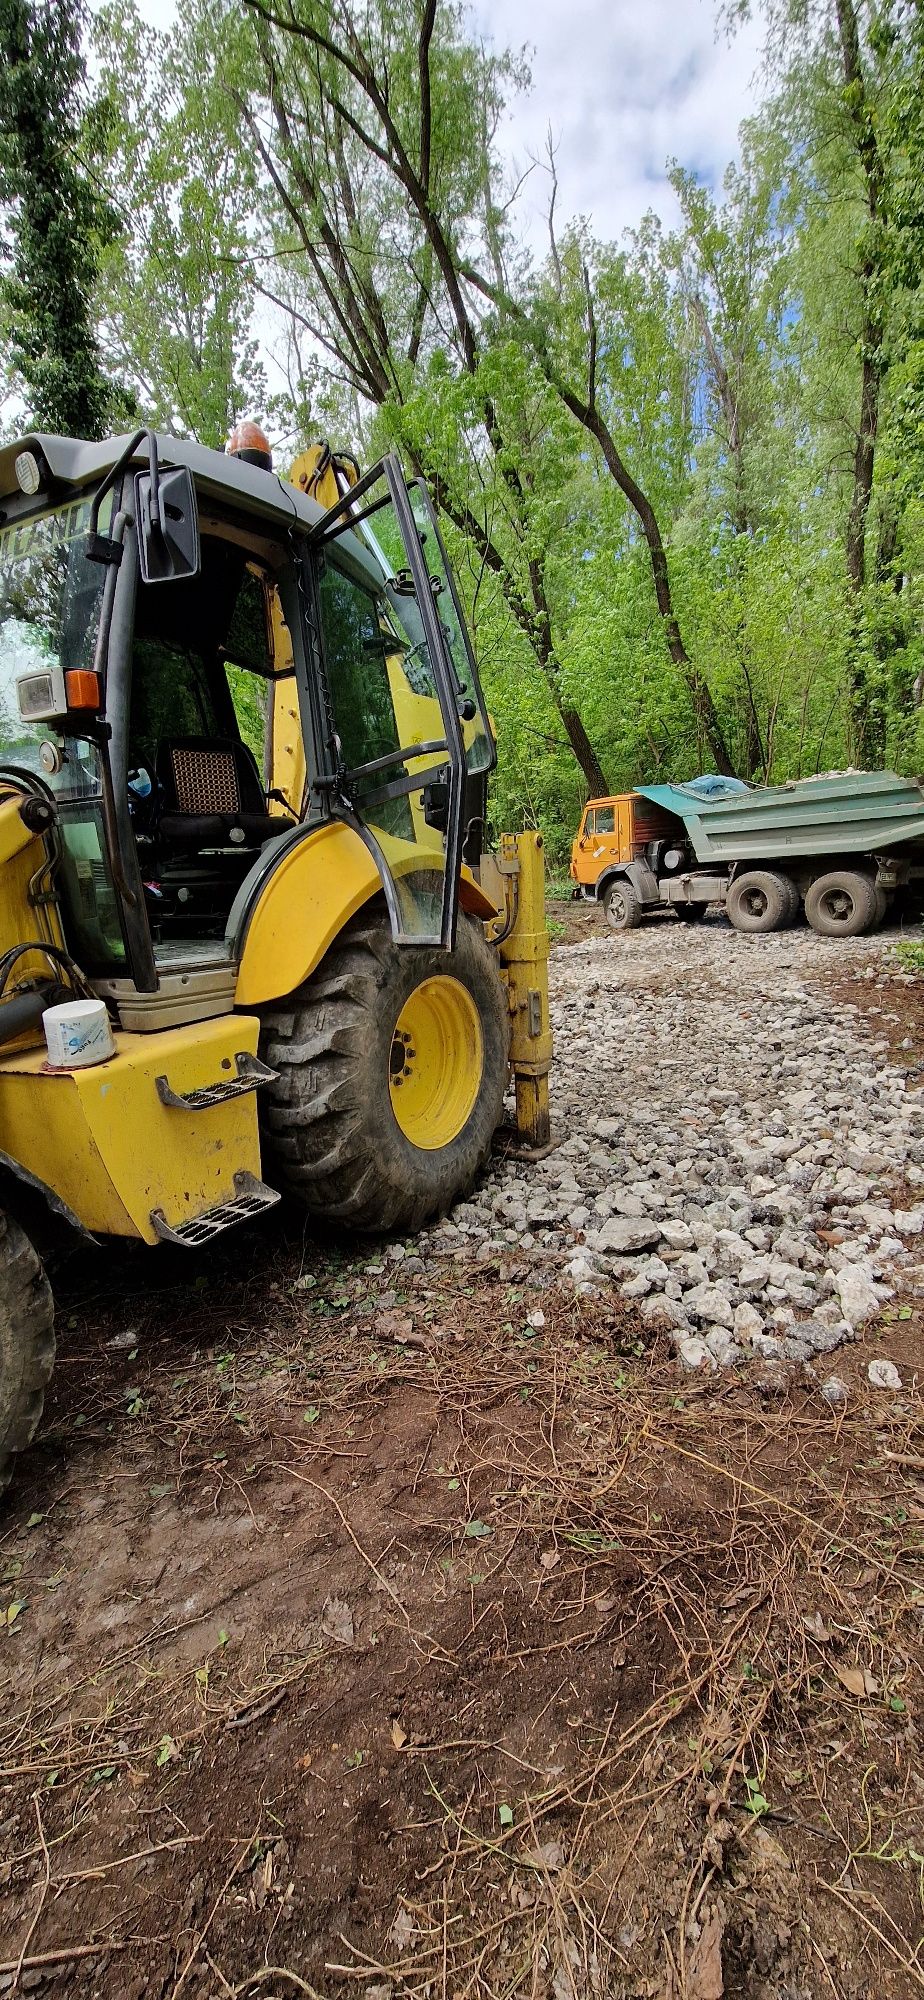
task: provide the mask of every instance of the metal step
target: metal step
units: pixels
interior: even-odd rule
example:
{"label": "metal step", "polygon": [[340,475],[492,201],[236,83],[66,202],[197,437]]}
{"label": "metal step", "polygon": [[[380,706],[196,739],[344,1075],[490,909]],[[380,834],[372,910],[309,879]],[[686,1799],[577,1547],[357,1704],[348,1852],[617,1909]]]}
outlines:
{"label": "metal step", "polygon": [[277,1073],[248,1052],[237,1052],[234,1058],[237,1072],[236,1077],[184,1093],[175,1092],[164,1075],[156,1077],[155,1082],[158,1097],[163,1105],[185,1111],[198,1111],[205,1110],[253,1091],[265,1084],[277,1080]]}
{"label": "metal step", "polygon": [[151,1211],[150,1219],[158,1239],[187,1248],[200,1247],[224,1231],[256,1217],[274,1207],[281,1199],[280,1194],[245,1170],[234,1174],[235,1197],[202,1212],[189,1220],[173,1225],[169,1224],[161,1208]]}

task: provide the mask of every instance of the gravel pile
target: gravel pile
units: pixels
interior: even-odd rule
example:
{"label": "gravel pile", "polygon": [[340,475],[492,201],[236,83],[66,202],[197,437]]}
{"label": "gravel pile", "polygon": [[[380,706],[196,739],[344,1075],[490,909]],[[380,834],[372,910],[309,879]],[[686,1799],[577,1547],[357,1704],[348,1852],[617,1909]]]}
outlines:
{"label": "gravel pile", "polygon": [[[540,1289],[565,1277],[581,1292],[615,1285],[653,1323],[667,1329],[686,1368],[815,1363],[855,1335],[892,1295],[898,1272],[907,1285],[924,1276],[924,1094],[907,1083],[865,1015],[831,997],[826,981],[867,967],[889,951],[888,939],[827,941],[801,930],[761,938],[741,937],[720,920],[689,928],[669,919],[623,936],[608,934],[552,954],[551,977],[554,1036],[553,1127],[560,1144],[545,1161],[527,1167],[500,1159],[476,1195],[412,1248],[417,1267],[432,1254],[496,1260]],[[842,1386],[835,1376],[824,1386],[834,1403]],[[892,1198],[899,1180],[906,1186],[905,1208]]]}

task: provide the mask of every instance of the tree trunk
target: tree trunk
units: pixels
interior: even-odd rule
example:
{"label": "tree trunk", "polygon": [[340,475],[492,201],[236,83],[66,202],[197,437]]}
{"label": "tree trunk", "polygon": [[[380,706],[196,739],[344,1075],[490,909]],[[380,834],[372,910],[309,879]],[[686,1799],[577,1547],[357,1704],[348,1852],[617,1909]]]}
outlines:
{"label": "tree trunk", "polygon": [[591,796],[607,796],[608,788],[605,775],[579,714],[561,695],[560,666],[552,634],[551,619],[544,589],[544,573],[538,564],[530,563],[529,569],[532,606],[485,526],[466,504],[451,493],[441,475],[429,469],[417,446],[408,449],[416,473],[428,480],[435,505],[446,513],[460,532],[475,545],[484,564],[497,578],[506,603],[530,644]]}
{"label": "tree trunk", "polygon": [[[883,317],[878,295],[883,273],[871,251],[865,255],[859,274],[864,313],[860,341],[862,360],[859,419],[854,454],[852,487],[847,519],[845,549],[848,580],[853,602],[848,650],[848,689],[857,762],[868,767],[881,761],[884,750],[884,720],[878,691],[871,683],[862,601],[866,582],[866,530],[874,475],[881,388],[885,366]],[[853,0],[835,0],[846,96],[859,166],[863,176],[868,230],[873,238],[882,214],[885,180],[874,115],[863,66],[858,19]]]}
{"label": "tree trunk", "polygon": [[590,797],[607,797],[609,790],[606,778],[580,717],[575,710],[557,701],[559,712],[573,751],[588,787]]}
{"label": "tree trunk", "polygon": [[707,742],[718,772],[724,775],[734,775],[734,767],[708,684],[685,648],[674,608],[668,564],[658,522],[652,505],[623,462],[608,427],[597,410],[581,406],[578,398],[568,397],[569,406],[599,443],[608,470],[638,516],[648,546],[656,597],[668,650],[686,685],[699,729]]}

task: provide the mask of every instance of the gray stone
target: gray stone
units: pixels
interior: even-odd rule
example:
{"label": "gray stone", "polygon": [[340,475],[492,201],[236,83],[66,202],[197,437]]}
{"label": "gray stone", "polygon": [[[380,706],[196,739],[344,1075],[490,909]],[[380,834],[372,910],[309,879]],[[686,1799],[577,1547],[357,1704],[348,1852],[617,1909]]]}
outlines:
{"label": "gray stone", "polygon": [[902,1379],[895,1365],[885,1357],[878,1357],[868,1363],[868,1378],[872,1386],[893,1392],[899,1391],[902,1387]]}
{"label": "gray stone", "polygon": [[610,1197],[612,1209],[617,1214],[629,1217],[640,1217],[646,1214],[646,1206],[638,1195],[631,1192],[619,1190]]}
{"label": "gray stone", "polygon": [[750,1342],[755,1335],[764,1332],[764,1322],[756,1308],[749,1301],[742,1301],[735,1309],[733,1321],[733,1330],[738,1341]]}
{"label": "gray stone", "polygon": [[702,1282],[684,1294],[684,1309],[699,1320],[714,1324],[729,1330],[733,1327],[734,1315],[731,1303],[725,1292],[717,1286]]}
{"label": "gray stone", "polygon": [[881,1308],[881,1296],[874,1286],[868,1266],[852,1263],[835,1274],[835,1288],[840,1300],[843,1317],[855,1328],[859,1328],[878,1315]]}
{"label": "gray stone", "polygon": [[764,1359],[773,1360],[781,1358],[783,1353],[783,1340],[778,1336],[765,1333],[751,1335],[751,1346],[758,1355]]}
{"label": "gray stone", "polygon": [[743,1290],[755,1292],[760,1290],[768,1283],[770,1268],[769,1259],[763,1256],[758,1256],[748,1260],[739,1267],[737,1274],[738,1282]]}
{"label": "gray stone", "polygon": [[833,1408],[839,1409],[846,1407],[849,1399],[849,1392],[846,1384],[837,1375],[829,1377],[822,1385],[820,1392],[825,1401]]}
{"label": "gray stone", "polygon": [[654,1294],[643,1299],[640,1308],[641,1315],[649,1324],[685,1328],[689,1328],[689,1320],[682,1306],[675,1300],[664,1294]]}
{"label": "gray stone", "polygon": [[676,1352],[679,1360],[685,1369],[692,1371],[707,1365],[715,1367],[715,1362],[705,1341],[698,1336],[692,1335],[678,1340]]}
{"label": "gray stone", "polygon": [[742,1349],[725,1328],[717,1326],[709,1329],[705,1336],[706,1344],[718,1367],[722,1368],[734,1366],[743,1359]]}
{"label": "gray stone", "polygon": [[815,1353],[820,1354],[831,1352],[854,1337],[848,1322],[841,1321],[833,1324],[814,1317],[798,1324],[798,1336],[808,1342]]}
{"label": "gray stone", "polygon": [[663,1220],[660,1227],[661,1240],[671,1248],[679,1250],[691,1249],[693,1245],[693,1235],[688,1225],[681,1219],[676,1218]]}
{"label": "gray stone", "polygon": [[641,1299],[648,1295],[653,1289],[652,1281],[647,1272],[643,1269],[632,1278],[624,1282],[620,1287],[621,1296],[632,1299]]}
{"label": "gray stone", "polygon": [[655,1245],[660,1237],[660,1227],[657,1222],[628,1216],[614,1216],[606,1221],[591,1239],[593,1248],[607,1254],[628,1254]]}

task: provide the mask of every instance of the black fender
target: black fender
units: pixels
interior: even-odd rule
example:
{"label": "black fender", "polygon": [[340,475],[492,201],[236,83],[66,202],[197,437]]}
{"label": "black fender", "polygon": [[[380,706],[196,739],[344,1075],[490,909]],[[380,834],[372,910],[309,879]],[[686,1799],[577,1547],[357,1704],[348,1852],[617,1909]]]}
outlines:
{"label": "black fender", "polygon": [[58,1260],[81,1248],[97,1247],[97,1240],[56,1192],[7,1153],[0,1151],[0,1205],[19,1222],[45,1261]]}
{"label": "black fender", "polygon": [[636,859],[630,862],[617,864],[608,868],[598,877],[596,885],[596,898],[601,901],[609,884],[618,879],[626,880],[632,885],[641,904],[659,903],[660,899],[657,879],[647,862],[643,859]]}

